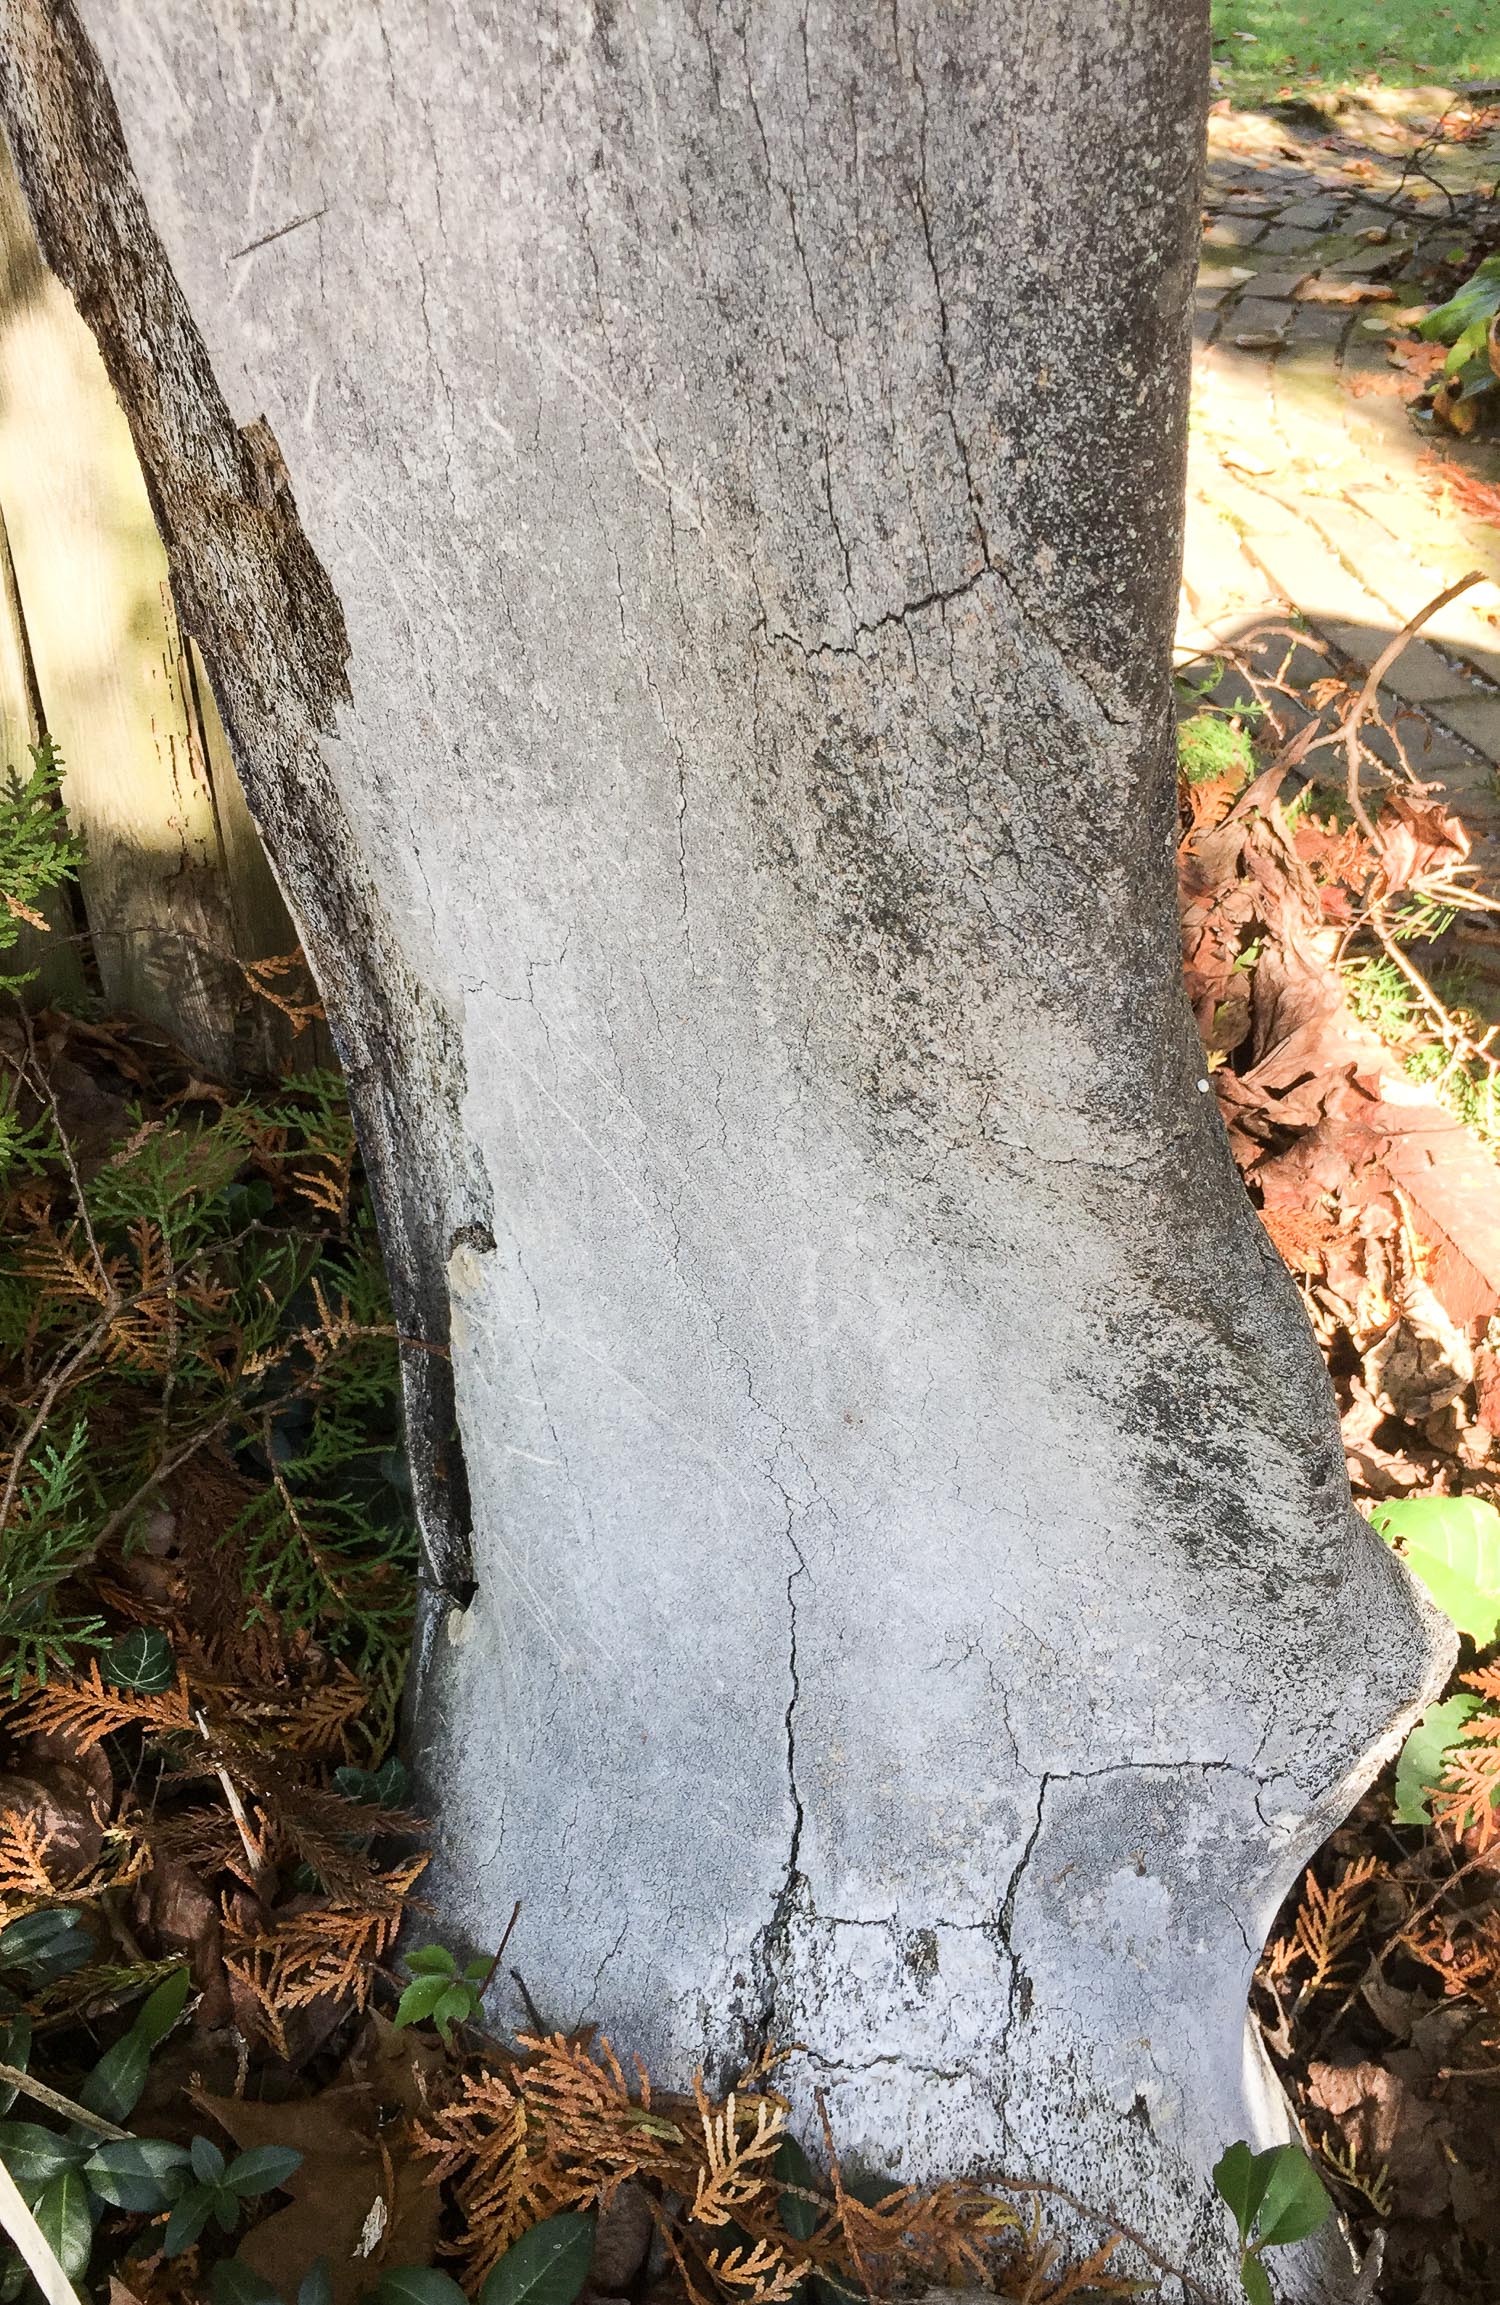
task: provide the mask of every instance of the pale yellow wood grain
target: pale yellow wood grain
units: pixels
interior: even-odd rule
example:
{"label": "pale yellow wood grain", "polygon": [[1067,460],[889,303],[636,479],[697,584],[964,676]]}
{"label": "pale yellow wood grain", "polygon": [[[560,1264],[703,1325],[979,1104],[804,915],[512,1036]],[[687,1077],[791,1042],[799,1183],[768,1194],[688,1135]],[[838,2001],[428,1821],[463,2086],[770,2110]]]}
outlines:
{"label": "pale yellow wood grain", "polygon": [[[7,533],[0,511],[0,777],[25,777],[31,768],[30,749],[41,733],[38,706]],[[65,890],[48,890],[32,901],[49,926],[43,931],[19,923],[17,941],[0,963],[8,977],[31,971],[34,978],[22,997],[33,1007],[52,1001],[74,1006],[85,994],[85,977],[77,942],[74,912]]]}
{"label": "pale yellow wood grain", "polygon": [[235,905],[205,745],[196,724],[186,650],[170,598],[165,560],[128,430],[89,330],[41,260],[8,157],[0,144],[0,496],[42,712],[64,760],[68,813],[88,844],[80,882],[106,999],[161,1024],[204,1066],[227,1072],[234,1062],[237,1022],[251,997],[237,962]]}

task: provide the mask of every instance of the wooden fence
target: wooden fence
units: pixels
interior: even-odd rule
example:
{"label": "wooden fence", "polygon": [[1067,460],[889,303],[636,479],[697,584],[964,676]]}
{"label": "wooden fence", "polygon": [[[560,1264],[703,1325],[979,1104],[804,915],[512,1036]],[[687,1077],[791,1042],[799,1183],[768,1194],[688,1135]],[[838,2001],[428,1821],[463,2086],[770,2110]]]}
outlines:
{"label": "wooden fence", "polygon": [[[6,149],[0,139],[0,769],[27,766],[27,748],[45,730],[61,754],[66,814],[86,843],[80,895],[104,1000],[162,1026],[202,1068],[224,1078],[328,1060],[321,1028],[294,1038],[285,1018],[257,992],[244,966],[291,951],[297,940],[243,797],[203,663],[177,622],[165,561],[129,433],[90,332],[40,256]],[[54,935],[36,934],[21,963],[38,966],[41,996],[71,1003],[85,986],[73,920],[59,903]]]}

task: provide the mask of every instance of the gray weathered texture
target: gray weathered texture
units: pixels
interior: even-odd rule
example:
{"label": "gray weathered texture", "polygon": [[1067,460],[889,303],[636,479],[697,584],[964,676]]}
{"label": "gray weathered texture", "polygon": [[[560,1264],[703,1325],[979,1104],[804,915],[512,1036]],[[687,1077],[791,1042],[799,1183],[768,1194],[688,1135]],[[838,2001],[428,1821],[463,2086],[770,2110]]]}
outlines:
{"label": "gray weathered texture", "polygon": [[[548,2020],[594,2019],[673,2076],[767,2032],[805,2041],[845,2143],[904,2177],[999,2165],[1058,2175],[1223,2276],[1203,2176],[1221,2143],[1276,2121],[1244,2039],[1247,1978],[1276,1901],[1437,1672],[1439,1642],[1404,1576],[1351,1513],[1324,1376],[1293,1293],[1233,1178],[1177,980],[1168,686],[1205,19],[1146,0],[874,10],[342,0],[84,0],[159,251],[64,0],[1,0],[0,97],[43,240],[104,342],[260,813],[331,1000],[381,1191],[404,1319],[452,1342],[474,1524],[473,1606],[433,1611],[421,1713],[441,1809],[444,1924],[484,1942],[522,1894],[514,1957]],[[452,1587],[466,1578],[454,1476],[426,1483],[436,1561]]]}

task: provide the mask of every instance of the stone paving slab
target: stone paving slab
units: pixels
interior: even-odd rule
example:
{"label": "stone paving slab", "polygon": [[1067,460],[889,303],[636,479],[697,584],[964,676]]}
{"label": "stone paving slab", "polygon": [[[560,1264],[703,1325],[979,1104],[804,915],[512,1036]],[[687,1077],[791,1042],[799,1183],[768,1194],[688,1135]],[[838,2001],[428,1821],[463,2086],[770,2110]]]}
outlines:
{"label": "stone paving slab", "polygon": [[[1380,698],[1416,773],[1451,798],[1472,834],[1488,892],[1500,897],[1500,527],[1460,513],[1430,486],[1431,452],[1495,488],[1500,523],[1500,444],[1461,443],[1420,430],[1401,392],[1410,382],[1387,355],[1390,341],[1410,341],[1394,314],[1429,304],[1433,264],[1466,241],[1464,203],[1500,177],[1500,127],[1445,91],[1377,91],[1319,125],[1276,112],[1211,116],[1204,259],[1199,292],[1180,659],[1210,665],[1217,650],[1251,641],[1258,662],[1293,660],[1293,682],[1366,672],[1402,624],[1472,566],[1487,580],[1435,618],[1385,677]],[[1443,136],[1423,144],[1446,113]]]}

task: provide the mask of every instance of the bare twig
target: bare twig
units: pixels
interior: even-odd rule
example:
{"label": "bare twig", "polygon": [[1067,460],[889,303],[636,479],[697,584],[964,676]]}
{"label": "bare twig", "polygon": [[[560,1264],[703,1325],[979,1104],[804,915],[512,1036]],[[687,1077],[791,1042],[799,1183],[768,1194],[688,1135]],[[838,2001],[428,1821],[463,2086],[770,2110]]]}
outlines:
{"label": "bare twig", "polygon": [[115,1291],[94,1231],[81,1178],[50,1079],[38,1053],[30,1014],[22,1007],[20,1014],[28,1051],[28,1062],[22,1069],[30,1075],[48,1105],[72,1186],[81,1222],[104,1294],[103,1301],[108,1312],[114,1308]]}
{"label": "bare twig", "polygon": [[18,2068],[0,2060],[0,2081],[72,2122],[111,2140],[129,2140],[132,2133],[116,2126]]}
{"label": "bare twig", "polygon": [[263,1853],[251,1832],[247,1815],[238,1790],[225,1767],[212,1755],[212,1740],[202,1711],[195,1709],[193,1719],[206,1746],[210,1748],[211,1765],[224,1793],[226,1801],[240,1837],[256,1888],[265,1880],[265,1862]]}
{"label": "bare twig", "polygon": [[522,1900],[518,1897],[515,1901],[512,1912],[492,1961],[478,1987],[479,1996],[482,2001],[497,1973],[501,1961],[517,1923],[522,1909]]}
{"label": "bare twig", "polygon": [[26,1462],[58,1399],[76,1374],[95,1356],[109,1328],[111,1316],[105,1316],[92,1327],[71,1353],[61,1360],[43,1387],[38,1405],[24,1434],[13,1450],[3,1493],[0,1497],[0,1537],[8,1525]]}
{"label": "bare twig", "polygon": [[1347,754],[1347,798],[1355,818],[1372,842],[1376,840],[1375,826],[1365,807],[1360,791],[1359,729],[1375,701],[1384,676],[1412,638],[1436,614],[1471,587],[1486,580],[1484,570],[1472,570],[1433,599],[1409,619],[1378,656],[1340,729]]}
{"label": "bare twig", "polygon": [[1173,2276],[1204,2305],[1216,2305],[1213,2297],[1190,2273],[1162,2255],[1138,2232],[1111,2211],[1100,2211],[1054,2181],[1022,2179],[1002,2174],[994,2178],[994,2185],[1006,2191],[1054,2196],[1092,2222],[1116,2232],[1161,2272]]}

